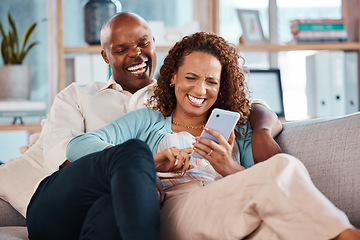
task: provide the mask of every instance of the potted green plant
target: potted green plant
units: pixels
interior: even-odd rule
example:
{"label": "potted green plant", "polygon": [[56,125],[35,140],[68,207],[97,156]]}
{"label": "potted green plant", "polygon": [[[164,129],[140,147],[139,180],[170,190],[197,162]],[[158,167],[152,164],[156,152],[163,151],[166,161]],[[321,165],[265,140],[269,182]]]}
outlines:
{"label": "potted green plant", "polygon": [[26,100],[30,99],[31,79],[31,71],[30,66],[23,65],[24,58],[26,57],[29,52],[38,42],[33,42],[28,44],[37,24],[33,23],[27,28],[22,37],[22,42],[19,41],[17,29],[16,25],[10,13],[8,13],[8,22],[11,29],[6,33],[0,20],[0,29],[2,37],[1,44],[1,55],[5,66],[0,66],[0,100]]}

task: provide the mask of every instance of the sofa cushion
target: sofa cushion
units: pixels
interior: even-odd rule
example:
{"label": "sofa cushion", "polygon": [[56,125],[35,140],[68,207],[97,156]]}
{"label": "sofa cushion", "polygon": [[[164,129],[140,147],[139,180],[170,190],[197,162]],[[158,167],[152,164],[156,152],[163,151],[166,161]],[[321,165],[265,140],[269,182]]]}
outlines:
{"label": "sofa cushion", "polygon": [[320,191],[332,201],[335,205],[346,213],[353,225],[360,227],[360,147],[360,112],[340,118],[309,120],[305,121],[284,123],[282,132],[276,139],[282,149],[283,152],[294,156],[301,160],[307,168],[314,183]]}
{"label": "sofa cushion", "polygon": [[26,221],[24,217],[18,212],[7,202],[1,199],[0,200],[0,227],[7,226],[26,226]]}
{"label": "sofa cushion", "polygon": [[0,239],[3,240],[28,240],[28,234],[27,229],[28,228],[19,226],[20,227],[0,227]]}

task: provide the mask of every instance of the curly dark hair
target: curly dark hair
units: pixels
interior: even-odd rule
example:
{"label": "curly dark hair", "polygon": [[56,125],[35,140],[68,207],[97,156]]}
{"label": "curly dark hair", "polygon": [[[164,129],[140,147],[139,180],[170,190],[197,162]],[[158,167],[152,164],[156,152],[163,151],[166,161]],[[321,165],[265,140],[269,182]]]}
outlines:
{"label": "curly dark hair", "polygon": [[[222,66],[219,95],[216,101],[209,111],[209,115],[213,108],[219,108],[240,113],[240,119],[237,125],[240,127],[246,123],[250,110],[250,106],[248,98],[249,93],[248,88],[245,82],[245,72],[243,67],[244,61],[243,57],[240,55],[236,46],[227,42],[225,39],[215,34],[203,32],[199,32],[185,37],[177,43],[169,52],[161,68],[157,81],[157,85],[154,91],[154,95],[150,99],[148,104],[154,110],[160,111],[165,116],[170,116],[175,109],[177,103],[174,88],[170,86],[171,79],[183,63],[185,57],[191,53],[197,51],[204,52],[216,57],[220,62]],[[240,66],[239,59],[242,59],[242,66]]]}

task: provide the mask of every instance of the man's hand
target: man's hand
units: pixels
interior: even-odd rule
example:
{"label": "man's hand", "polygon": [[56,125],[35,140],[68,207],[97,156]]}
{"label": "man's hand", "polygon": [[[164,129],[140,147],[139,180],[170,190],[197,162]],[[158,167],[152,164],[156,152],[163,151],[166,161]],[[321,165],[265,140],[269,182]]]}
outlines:
{"label": "man's hand", "polygon": [[60,168],[58,169],[62,169],[72,163],[70,161],[66,159],[64,163],[58,167]]}

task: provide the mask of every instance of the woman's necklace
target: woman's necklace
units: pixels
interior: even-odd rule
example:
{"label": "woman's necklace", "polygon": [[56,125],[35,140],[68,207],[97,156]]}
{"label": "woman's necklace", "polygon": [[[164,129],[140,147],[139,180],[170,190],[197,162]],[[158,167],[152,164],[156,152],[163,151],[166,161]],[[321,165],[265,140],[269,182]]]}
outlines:
{"label": "woman's necklace", "polygon": [[176,125],[177,125],[190,129],[200,129],[205,127],[205,123],[204,125],[195,127],[191,126],[183,125],[179,123],[175,122],[177,121],[172,120],[172,123]]}

